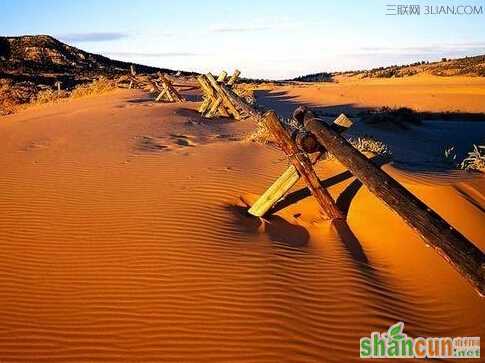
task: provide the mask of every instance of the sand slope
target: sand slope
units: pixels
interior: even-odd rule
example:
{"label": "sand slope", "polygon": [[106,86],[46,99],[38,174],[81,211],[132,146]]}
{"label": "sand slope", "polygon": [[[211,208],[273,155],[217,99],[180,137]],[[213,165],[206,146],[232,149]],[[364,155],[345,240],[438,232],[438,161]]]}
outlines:
{"label": "sand slope", "polygon": [[[0,360],[65,362],[94,361],[279,362],[358,361],[358,338],[403,319],[409,335],[482,335],[485,331],[483,304],[466,283],[363,187],[357,191],[349,206],[349,225],[332,226],[320,219],[313,198],[299,197],[266,222],[246,216],[240,197],[261,193],[288,165],[280,151],[241,140],[253,126],[252,121],[202,120],[195,111],[198,103],[154,104],[139,91],[119,91],[113,94],[33,109],[0,120],[0,274]],[[404,172],[390,166],[385,169],[404,183],[483,249],[484,179],[459,176],[437,183],[441,176]],[[322,178],[341,175],[326,182],[336,198],[354,181],[337,162],[320,163],[318,170]]]}

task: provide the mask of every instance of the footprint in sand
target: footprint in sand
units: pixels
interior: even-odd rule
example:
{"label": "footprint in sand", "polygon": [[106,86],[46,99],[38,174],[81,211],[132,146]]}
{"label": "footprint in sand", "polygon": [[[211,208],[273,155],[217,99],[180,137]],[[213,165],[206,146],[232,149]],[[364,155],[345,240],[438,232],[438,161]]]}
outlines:
{"label": "footprint in sand", "polygon": [[191,140],[192,137],[187,135],[179,134],[170,134],[170,136],[175,144],[185,147],[193,147],[197,145],[193,140]]}
{"label": "footprint in sand", "polygon": [[169,147],[166,145],[160,143],[156,138],[149,136],[142,136],[137,138],[136,145],[136,149],[140,151],[149,152],[155,152],[164,150],[168,151]]}
{"label": "footprint in sand", "polygon": [[241,137],[238,137],[232,134],[216,134],[214,137],[215,139],[231,141],[240,141],[241,139]]}
{"label": "footprint in sand", "polygon": [[43,140],[34,140],[26,144],[18,150],[24,152],[39,150],[45,149],[49,147],[50,143],[50,141],[46,139],[41,139]]}

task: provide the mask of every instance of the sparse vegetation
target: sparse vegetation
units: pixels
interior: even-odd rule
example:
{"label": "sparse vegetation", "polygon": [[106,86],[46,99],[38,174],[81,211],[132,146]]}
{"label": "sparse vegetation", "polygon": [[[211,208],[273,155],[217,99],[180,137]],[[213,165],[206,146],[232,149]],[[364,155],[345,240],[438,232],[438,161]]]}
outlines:
{"label": "sparse vegetation", "polygon": [[56,90],[50,89],[46,89],[38,92],[35,98],[31,103],[32,104],[43,104],[56,102],[63,98],[67,98],[69,95],[68,91],[63,91],[59,92]]}
{"label": "sparse vegetation", "polygon": [[396,78],[412,76],[417,74],[424,73],[439,76],[451,76],[460,75],[485,77],[485,55],[454,59],[444,58],[439,61],[434,62],[424,61],[418,61],[410,64],[398,65],[393,65],[385,67],[378,67],[366,70],[361,70],[331,73],[325,72],[318,73],[301,76],[291,80],[297,81],[310,82],[332,81],[335,76],[342,75],[351,77],[370,78]]}
{"label": "sparse vegetation", "polygon": [[485,171],[485,145],[475,145],[474,143],[472,151],[468,152],[468,156],[460,162],[457,162],[457,158],[454,146],[450,146],[445,148],[442,155],[444,163],[445,163],[454,168],[460,169],[468,171]]}
{"label": "sparse vegetation", "polygon": [[406,128],[412,125],[417,125],[421,124],[421,118],[419,114],[413,110],[405,107],[397,108],[383,107],[376,110],[369,111],[362,114],[362,120],[368,124],[382,126],[386,127],[391,126],[396,126],[402,128]]}
{"label": "sparse vegetation", "polygon": [[75,98],[101,94],[108,92],[116,88],[116,82],[105,77],[100,77],[99,79],[95,79],[92,83],[79,85],[80,86],[75,87],[71,93],[70,97]]}
{"label": "sparse vegetation", "polygon": [[104,77],[100,77],[92,82],[76,86],[72,91],[66,90],[59,91],[49,87],[40,87],[30,82],[19,83],[15,84],[9,80],[0,80],[0,115],[6,115],[14,113],[21,107],[58,102],[65,99],[72,98],[77,98],[87,96],[101,94],[112,90],[117,87],[115,82]]}
{"label": "sparse vegetation", "polygon": [[317,73],[301,76],[291,79],[291,81],[306,82],[333,82],[333,77],[332,73],[324,72],[319,72],[321,73]]}
{"label": "sparse vegetation", "polygon": [[456,166],[456,160],[457,158],[454,146],[447,146],[443,151],[443,161],[447,164],[451,166]]}
{"label": "sparse vegetation", "polygon": [[467,157],[460,163],[460,168],[469,171],[485,171],[485,145],[473,145],[473,151],[469,152]]}
{"label": "sparse vegetation", "polygon": [[387,145],[382,142],[381,141],[369,136],[364,136],[362,137],[352,138],[352,137],[348,140],[355,148],[361,152],[367,152],[371,153],[375,155],[390,155],[391,153]]}

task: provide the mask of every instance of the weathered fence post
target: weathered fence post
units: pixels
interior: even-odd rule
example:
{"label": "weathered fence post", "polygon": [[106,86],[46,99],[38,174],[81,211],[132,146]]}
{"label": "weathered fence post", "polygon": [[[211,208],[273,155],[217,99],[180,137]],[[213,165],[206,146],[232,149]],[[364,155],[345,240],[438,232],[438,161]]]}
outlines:
{"label": "weathered fence post", "polygon": [[57,93],[59,97],[61,93],[61,86],[62,82],[58,81],[57,82],[56,80],[55,85],[57,88]]}
{"label": "weathered fence post", "polygon": [[[264,216],[297,182],[301,177],[295,167],[291,165],[254,203],[248,211],[249,214],[259,217]],[[300,149],[308,153],[312,153],[318,151],[320,152],[316,159],[312,162],[312,165],[316,164],[324,153],[315,137],[311,133],[305,132],[298,132],[295,138],[295,142]],[[342,113],[329,127],[340,133],[345,131],[352,126],[353,122]],[[303,117],[307,109],[300,106],[293,114],[293,119],[303,125]]]}
{"label": "weathered fence post", "polygon": [[219,83],[223,83],[225,80],[227,76],[227,72],[223,70],[219,75],[217,79],[218,84]]}
{"label": "weathered fence post", "polygon": [[334,201],[326,189],[322,187],[319,179],[314,170],[311,162],[304,152],[300,151],[287,132],[281,123],[275,112],[269,111],[264,115],[265,123],[276,139],[281,148],[288,156],[291,162],[298,172],[305,180],[310,190],[318,202],[323,213],[331,220],[338,219],[343,219],[344,217],[340,210],[336,206]]}
{"label": "weathered fence post", "polygon": [[464,276],[467,281],[472,285],[481,296],[485,296],[485,258],[481,250],[450,225],[442,218],[390,176],[376,166],[342,137],[325,123],[315,119],[311,113],[307,113],[304,122],[305,127],[315,135],[319,142],[359,179],[372,193],[382,200],[408,224],[420,234],[439,254]]}
{"label": "weathered fence post", "polygon": [[227,86],[232,87],[234,85],[238,78],[241,72],[240,71],[236,69],[226,84]]}
{"label": "weathered fence post", "polygon": [[130,82],[128,88],[131,89],[134,84],[135,80],[136,73],[134,65],[130,65]]}

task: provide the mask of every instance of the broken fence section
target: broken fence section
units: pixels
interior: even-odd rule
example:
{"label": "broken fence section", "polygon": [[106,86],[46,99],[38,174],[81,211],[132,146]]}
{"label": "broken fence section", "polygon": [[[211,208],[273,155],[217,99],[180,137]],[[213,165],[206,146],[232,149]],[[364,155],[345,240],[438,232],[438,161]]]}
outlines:
{"label": "broken fence section", "polygon": [[185,100],[176,89],[171,81],[164,75],[160,72],[157,73],[157,78],[151,77],[147,75],[138,75],[133,65],[130,65],[130,73],[126,76],[120,79],[119,86],[122,82],[129,81],[128,87],[129,89],[133,88],[148,89],[152,92],[158,93],[155,99],[156,102],[162,101],[173,102],[183,102]]}
{"label": "broken fence section", "polygon": [[294,120],[302,127],[297,133],[290,133],[285,125],[272,110],[263,114],[246,103],[222,85],[220,87],[232,102],[259,122],[264,122],[280,147],[286,154],[292,165],[264,192],[248,211],[251,215],[262,216],[268,212],[273,205],[284,196],[301,177],[317,201],[324,216],[331,220],[345,220],[345,215],[339,210],[330,194],[322,185],[313,167],[319,156],[312,162],[308,154],[317,151],[321,153],[328,151],[368,188],[368,190],[381,200],[421,236],[427,245],[433,247],[438,254],[458,271],[480,296],[485,296],[485,256],[480,249],[415,196],[349,143],[340,133],[352,126],[352,122],[344,115],[340,116],[330,125],[314,117],[312,113],[304,108],[297,109],[294,114]]}
{"label": "broken fence section", "polygon": [[241,98],[234,93],[233,88],[240,75],[240,70],[235,70],[231,77],[227,78],[227,72],[222,71],[216,80],[210,72],[205,75],[200,75],[197,79],[203,94],[203,101],[198,111],[206,118],[211,118],[219,116],[224,117],[231,117],[238,120],[248,117],[249,115],[237,100]]}

